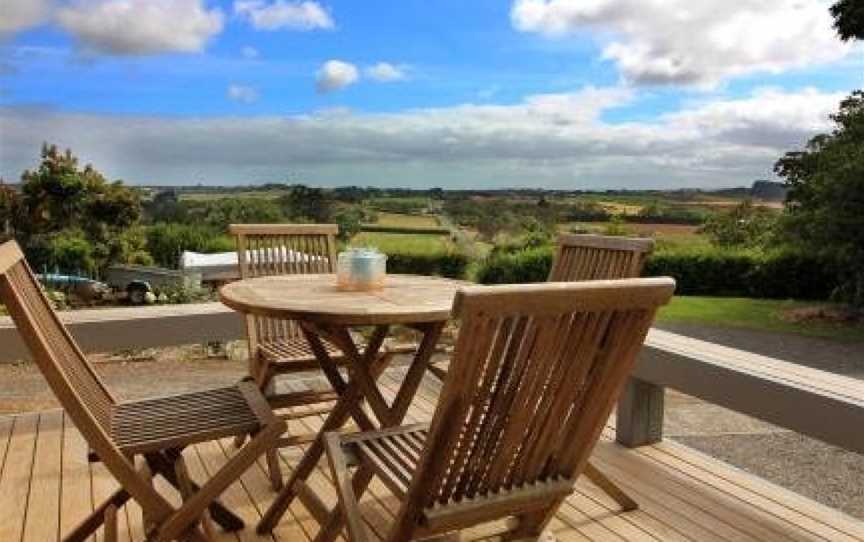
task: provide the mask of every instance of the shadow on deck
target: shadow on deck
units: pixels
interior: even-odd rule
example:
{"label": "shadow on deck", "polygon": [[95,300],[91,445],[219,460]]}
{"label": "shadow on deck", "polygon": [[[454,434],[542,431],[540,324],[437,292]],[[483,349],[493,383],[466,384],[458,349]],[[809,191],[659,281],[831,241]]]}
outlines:
{"label": "shadow on deck", "polygon": [[[638,511],[619,513],[611,499],[583,478],[550,527],[557,540],[672,541],[815,540],[864,541],[864,524],[837,511],[790,492],[672,441],[630,450],[613,442],[614,428],[608,427],[592,460],[641,503]],[[0,418],[0,541],[52,541],[68,531],[117,486],[100,464],[88,464],[86,443],[61,411],[57,410]],[[254,526],[273,498],[263,461],[224,493],[222,501],[245,520],[248,528],[236,534],[220,533],[220,540],[262,540],[295,541],[310,540],[317,531],[317,524],[299,502],[295,502],[271,537],[256,536]],[[199,445],[185,453],[193,477],[204,478],[221,467],[233,451],[230,441]],[[373,483],[365,501],[365,516],[373,532],[381,536],[392,519],[397,504],[382,485]],[[439,385],[429,376],[408,413],[412,422],[430,419]],[[121,540],[143,540],[140,509],[133,502],[120,512]],[[322,462],[310,485],[331,506],[336,496],[328,481],[329,473]],[[282,449],[283,468],[287,474],[300,457],[300,448]],[[402,373],[394,369],[381,378],[392,396]],[[305,432],[321,421],[317,418],[291,422],[294,431]]]}

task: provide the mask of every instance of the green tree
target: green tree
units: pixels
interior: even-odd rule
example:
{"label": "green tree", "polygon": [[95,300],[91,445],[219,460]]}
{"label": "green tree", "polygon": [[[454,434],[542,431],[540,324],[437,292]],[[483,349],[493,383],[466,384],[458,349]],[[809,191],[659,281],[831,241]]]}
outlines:
{"label": "green tree", "polygon": [[300,184],[289,186],[289,192],[279,200],[285,213],[291,220],[321,223],[329,221],[332,213],[331,205],[323,190],[319,188],[313,188]]}
{"label": "green tree", "polygon": [[[141,255],[125,250],[134,244],[122,241],[128,230],[140,221],[142,209],[140,192],[124,185],[121,181],[109,182],[91,165],[80,167],[77,159],[69,149],[62,153],[56,145],[42,145],[40,164],[36,169],[23,172],[19,209],[12,217],[12,228],[36,264],[51,267],[62,265],[64,269],[94,271],[116,262],[127,262],[133,257],[139,260]],[[81,250],[82,240],[90,244],[88,251]],[[82,259],[76,266],[72,261],[76,254]],[[39,260],[40,256],[48,260]]]}
{"label": "green tree", "polygon": [[794,242],[815,252],[828,253],[839,261],[845,270],[845,287],[841,295],[860,306],[864,306],[864,123],[864,92],[858,90],[841,102],[838,112],[831,116],[836,126],[831,133],[817,135],[810,140],[803,151],[789,152],[775,164],[775,172],[785,180],[789,187],[783,223],[785,234]]}
{"label": "green tree", "polygon": [[0,178],[0,243],[14,237],[14,232],[13,225],[16,221],[16,216],[20,209],[20,202],[17,192],[11,187],[3,183]]}
{"label": "green tree", "polygon": [[774,236],[777,223],[777,217],[776,212],[755,206],[750,200],[745,200],[730,211],[711,215],[701,229],[701,233],[706,234],[714,245],[725,247],[734,247],[749,248],[762,247],[768,244]]}
{"label": "green tree", "polygon": [[856,39],[860,40],[864,39],[864,4],[859,0],[839,0],[830,8],[830,12],[834,19],[834,26],[841,38],[845,41]]}

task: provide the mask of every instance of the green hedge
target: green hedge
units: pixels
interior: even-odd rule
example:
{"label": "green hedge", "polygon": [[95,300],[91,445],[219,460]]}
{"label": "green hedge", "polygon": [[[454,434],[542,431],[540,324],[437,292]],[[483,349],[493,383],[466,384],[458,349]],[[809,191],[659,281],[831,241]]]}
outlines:
{"label": "green hedge", "polygon": [[459,279],[465,278],[470,259],[466,254],[454,251],[446,252],[432,252],[428,253],[408,252],[388,252],[387,269],[388,273],[405,274],[434,275]]}
{"label": "green hedge", "polygon": [[359,231],[366,232],[404,234],[439,235],[444,236],[450,235],[450,230],[446,228],[420,227],[412,227],[392,226],[373,224],[362,224]]}
{"label": "green hedge", "polygon": [[[654,254],[647,263],[644,275],[649,276],[672,276],[678,283],[676,293],[680,295],[737,296],[763,298],[828,299],[840,284],[838,265],[819,255],[790,251],[759,252],[713,249],[680,251],[661,251]],[[551,267],[553,252],[550,246],[525,250],[493,254],[479,265],[475,277],[478,282],[488,284],[539,282],[545,281]]]}
{"label": "green hedge", "polygon": [[477,282],[484,284],[504,284],[542,282],[546,280],[550,270],[553,257],[553,248],[548,246],[509,252],[496,252],[488,257],[478,268],[474,277]]}

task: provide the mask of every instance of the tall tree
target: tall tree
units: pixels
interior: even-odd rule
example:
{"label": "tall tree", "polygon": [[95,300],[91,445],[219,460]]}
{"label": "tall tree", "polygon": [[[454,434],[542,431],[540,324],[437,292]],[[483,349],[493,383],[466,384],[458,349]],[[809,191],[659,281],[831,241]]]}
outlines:
{"label": "tall tree", "polygon": [[16,215],[20,209],[20,204],[17,192],[11,187],[3,183],[2,179],[0,179],[0,241],[6,241],[14,235],[13,225]]}
{"label": "tall tree", "polygon": [[810,250],[829,253],[840,261],[845,271],[845,297],[860,306],[864,306],[864,92],[856,91],[840,103],[839,111],[831,116],[836,126],[831,133],[817,135],[810,140],[803,151],[789,152],[775,164],[775,172],[787,181],[789,188],[784,219],[785,231],[793,240]]}
{"label": "tall tree", "polygon": [[[27,248],[30,256],[46,265],[52,265],[54,247],[80,246],[84,243],[90,243],[93,264],[81,265],[81,269],[93,270],[118,261],[127,261],[131,258],[139,259],[140,255],[129,253],[129,248],[141,244],[130,241],[130,230],[140,221],[142,209],[140,192],[124,185],[121,181],[109,182],[90,164],[80,167],[77,159],[69,149],[62,153],[55,144],[42,146],[40,164],[33,170],[27,170],[22,175],[20,210],[12,218],[15,233]],[[74,243],[66,242],[70,239],[75,239]]]}

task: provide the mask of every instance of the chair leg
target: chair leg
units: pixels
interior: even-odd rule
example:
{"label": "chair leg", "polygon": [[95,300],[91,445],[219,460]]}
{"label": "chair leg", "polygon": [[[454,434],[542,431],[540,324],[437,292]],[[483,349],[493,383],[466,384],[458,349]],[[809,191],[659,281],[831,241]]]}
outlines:
{"label": "chair leg", "polygon": [[104,515],[104,542],[118,542],[117,506],[111,503],[105,510]]}
{"label": "chair leg", "polygon": [[[195,493],[197,489],[188,472],[188,469],[181,451],[177,450],[170,454],[174,461],[174,466],[178,489],[184,502],[188,501]],[[206,537],[210,539],[214,539],[214,533],[210,520],[208,510],[205,510],[200,517],[200,523]]]}
{"label": "chair leg", "polygon": [[283,479],[277,447],[275,446],[266,452],[266,459],[271,487],[276,492],[280,491],[284,485]]}
{"label": "chair leg", "polygon": [[[544,535],[544,531],[549,523],[553,518],[564,499],[559,497],[550,505],[541,509],[518,516],[518,522],[515,528],[511,532],[504,534],[501,538],[502,542],[543,541],[550,539],[549,536]],[[553,536],[550,540],[554,540]]]}
{"label": "chair leg", "polygon": [[116,518],[116,510],[123,506],[131,497],[129,493],[122,489],[120,489],[113,494],[90,515],[63,538],[63,542],[83,542],[92,538],[92,536],[102,524],[107,524],[106,519],[108,508],[114,508]]}
{"label": "chair leg", "polygon": [[634,500],[616,484],[589,462],[585,466],[584,474],[598,487],[608,495],[621,507],[623,511],[632,511],[638,509],[638,503]]}
{"label": "chair leg", "polygon": [[186,534],[191,528],[197,530],[197,519],[215,502],[217,498],[227,487],[233,483],[250,467],[255,464],[256,460],[268,450],[275,446],[277,439],[285,430],[285,421],[274,419],[259,432],[236,454],[186,501],[180,509],[159,526],[158,535],[165,539],[171,539]]}

